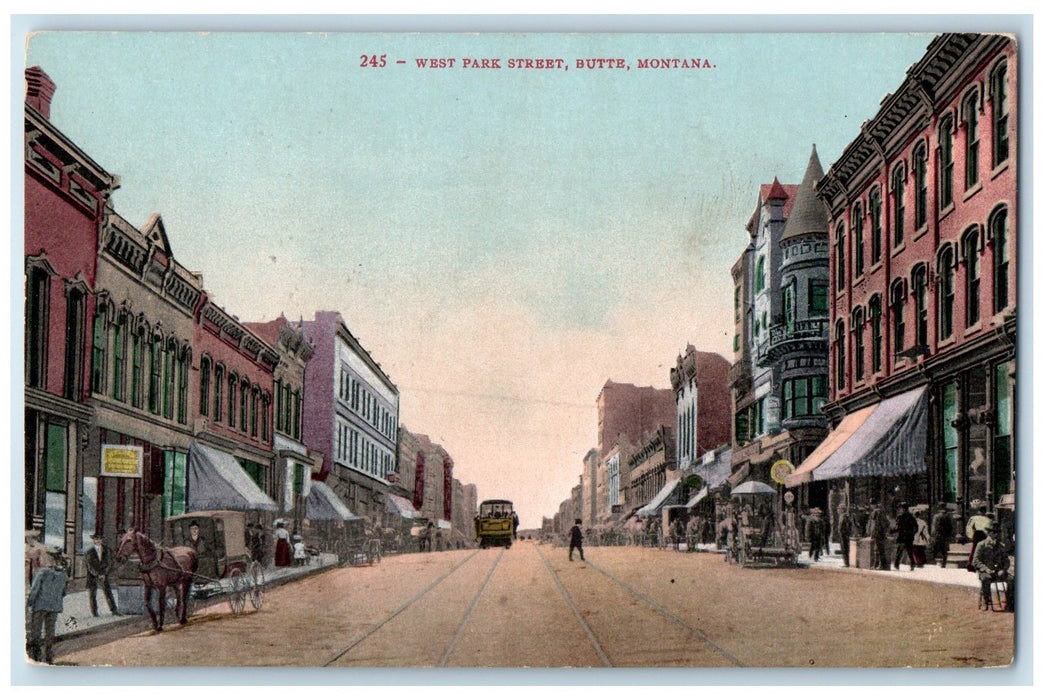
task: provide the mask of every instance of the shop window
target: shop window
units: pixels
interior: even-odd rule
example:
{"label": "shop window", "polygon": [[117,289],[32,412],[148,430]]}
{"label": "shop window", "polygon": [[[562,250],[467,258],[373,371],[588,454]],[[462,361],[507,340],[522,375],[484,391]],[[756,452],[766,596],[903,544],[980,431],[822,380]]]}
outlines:
{"label": "shop window", "polygon": [[1012,457],[1011,388],[1008,376],[1010,367],[1008,363],[1000,363],[994,367],[994,389],[995,423],[993,443],[993,460],[992,491],[995,502],[1001,496],[1011,492],[1012,488],[1011,476],[1013,471]]}
{"label": "shop window", "polygon": [[163,510],[165,517],[169,517],[184,514],[186,507],[186,464],[187,456],[183,453],[169,450],[163,452],[164,462],[164,471]]}
{"label": "shop window", "polygon": [[43,531],[45,545],[65,548],[66,481],[67,475],[67,426],[60,424],[46,423],[44,462],[45,466],[44,485],[45,496],[44,501],[44,526]]}
{"label": "shop window", "polygon": [[943,460],[944,468],[942,476],[942,488],[941,501],[951,503],[955,502],[958,492],[958,459],[959,439],[958,430],[955,425],[958,410],[957,401],[957,385],[955,380],[943,385],[941,390],[942,398],[942,405],[940,430],[942,437]]}

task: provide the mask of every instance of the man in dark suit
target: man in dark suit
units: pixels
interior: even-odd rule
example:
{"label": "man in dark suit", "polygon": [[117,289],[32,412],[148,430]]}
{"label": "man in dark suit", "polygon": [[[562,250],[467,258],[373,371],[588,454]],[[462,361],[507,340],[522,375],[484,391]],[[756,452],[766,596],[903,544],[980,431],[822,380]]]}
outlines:
{"label": "man in dark suit", "polygon": [[90,610],[93,616],[98,617],[97,599],[96,601],[97,591],[100,585],[105,597],[111,614],[116,614],[116,606],[108,578],[113,562],[111,550],[105,545],[101,534],[95,534],[92,538],[93,543],[84,553],[87,572],[86,584],[89,595]]}

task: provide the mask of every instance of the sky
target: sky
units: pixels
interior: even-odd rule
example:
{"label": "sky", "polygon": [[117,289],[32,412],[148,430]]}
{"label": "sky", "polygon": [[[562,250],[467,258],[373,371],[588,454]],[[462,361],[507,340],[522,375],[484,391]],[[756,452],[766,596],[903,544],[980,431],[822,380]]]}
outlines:
{"label": "sky", "polygon": [[[814,143],[826,171],[924,52],[932,34],[546,34],[57,32],[35,34],[27,43],[26,66],[40,65],[57,84],[50,120],[104,168],[122,178],[112,202],[120,214],[140,227],[153,211],[162,215],[176,259],[202,277],[214,300],[243,321],[310,318],[316,310],[336,310],[400,390],[400,423],[442,444],[455,460],[455,477],[478,486],[478,497],[514,500],[524,529],[555,513],[579,479],[584,453],[596,446],[597,396],[607,380],[669,388],[669,370],[688,343],[732,360],[731,267],[747,244],[746,226],[762,182],[800,183]],[[699,58],[699,69],[639,69],[644,58]],[[510,69],[510,58],[561,58],[568,69]],[[577,68],[576,60],[620,58],[629,68]],[[419,68],[415,59],[454,58],[453,68]],[[463,67],[464,59],[499,59],[501,68]]]}

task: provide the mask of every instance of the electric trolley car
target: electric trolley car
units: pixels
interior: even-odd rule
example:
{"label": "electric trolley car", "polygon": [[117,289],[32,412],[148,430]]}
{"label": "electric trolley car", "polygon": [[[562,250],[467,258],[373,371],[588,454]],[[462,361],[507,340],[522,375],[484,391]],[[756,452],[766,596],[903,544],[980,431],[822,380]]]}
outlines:
{"label": "electric trolley car", "polygon": [[507,500],[496,499],[483,501],[479,506],[478,514],[475,518],[475,535],[482,549],[492,546],[503,546],[510,548],[513,540],[515,525],[515,515],[512,502]]}

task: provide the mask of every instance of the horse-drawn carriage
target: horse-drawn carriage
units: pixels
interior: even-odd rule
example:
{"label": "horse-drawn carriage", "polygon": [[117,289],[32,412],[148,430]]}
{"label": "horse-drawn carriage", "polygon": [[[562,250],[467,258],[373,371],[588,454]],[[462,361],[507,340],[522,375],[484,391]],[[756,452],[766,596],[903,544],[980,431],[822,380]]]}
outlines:
{"label": "horse-drawn carriage", "polygon": [[745,482],[732,491],[732,502],[727,520],[726,562],[737,563],[742,567],[759,566],[796,566],[800,549],[800,541],[795,527],[773,508],[772,498],[775,494],[775,489],[761,482]]}
{"label": "horse-drawn carriage", "polygon": [[320,547],[323,551],[330,551],[336,553],[339,566],[356,566],[373,565],[379,562],[382,557],[383,548],[380,535],[370,531],[366,520],[362,518],[354,518],[350,520],[334,521],[327,521],[319,524],[318,529],[322,533],[319,537]]}
{"label": "horse-drawn carriage", "polygon": [[[169,518],[166,524],[166,546],[157,545],[145,533],[132,529],[122,536],[116,554],[117,561],[135,560],[144,585],[144,604],[156,630],[161,632],[166,609],[172,609],[184,625],[190,612],[218,597],[226,597],[233,615],[238,616],[245,608],[247,598],[258,611],[263,605],[265,586],[264,566],[251,558],[248,547],[245,514],[237,511],[204,511]],[[153,609],[154,598],[159,610]]]}

